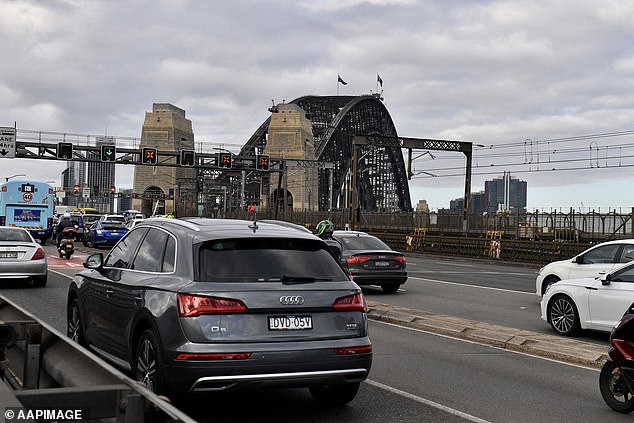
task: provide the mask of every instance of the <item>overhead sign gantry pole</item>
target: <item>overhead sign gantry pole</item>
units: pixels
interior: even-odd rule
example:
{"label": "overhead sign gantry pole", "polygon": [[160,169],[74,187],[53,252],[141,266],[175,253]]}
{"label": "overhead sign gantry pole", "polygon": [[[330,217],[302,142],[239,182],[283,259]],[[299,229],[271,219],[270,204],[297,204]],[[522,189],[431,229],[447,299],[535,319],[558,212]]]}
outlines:
{"label": "overhead sign gantry pole", "polygon": [[470,204],[472,166],[472,142],[431,139],[402,137],[374,136],[357,136],[353,136],[352,145],[352,158],[351,171],[352,175],[351,192],[351,202],[349,208],[349,217],[351,229],[355,230],[357,225],[358,201],[358,172],[359,150],[360,146],[389,147],[404,148],[408,148],[408,179],[411,179],[411,168],[412,156],[411,151],[414,149],[433,150],[452,151],[461,152],[466,156],[465,185],[463,207],[463,231],[468,230],[467,217]]}

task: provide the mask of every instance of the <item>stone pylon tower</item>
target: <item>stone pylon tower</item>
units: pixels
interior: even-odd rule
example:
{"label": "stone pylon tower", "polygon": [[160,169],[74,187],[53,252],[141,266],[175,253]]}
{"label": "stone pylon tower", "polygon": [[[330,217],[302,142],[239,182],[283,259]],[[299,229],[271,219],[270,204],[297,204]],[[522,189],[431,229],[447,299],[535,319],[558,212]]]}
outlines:
{"label": "stone pylon tower", "polygon": [[[175,167],[136,165],[134,172],[134,193],[140,194],[141,198],[134,199],[132,205],[134,209],[139,210],[147,216],[154,214],[172,214],[179,217],[192,216],[198,215],[197,210],[196,169],[188,167]],[[154,103],[152,112],[146,112],[142,130],[141,141],[139,148],[149,147],[159,149],[158,163],[176,163],[176,158],[172,157],[161,156],[160,151],[164,150],[177,152],[183,149],[194,150],[194,137],[191,121],[187,119],[184,110],[167,103]]]}
{"label": "stone pylon tower", "polygon": [[[306,117],[306,113],[300,106],[293,104],[280,104],[274,107],[268,129],[268,138],[264,153],[274,157],[303,160],[315,160],[315,153],[311,121]],[[287,206],[294,209],[309,210],[318,210],[318,172],[316,167],[289,167],[287,169],[286,183],[287,191]],[[280,173],[271,173],[270,182],[270,196],[263,205],[272,207],[275,200],[283,198],[283,188],[278,191],[278,186],[284,185],[279,183]]]}

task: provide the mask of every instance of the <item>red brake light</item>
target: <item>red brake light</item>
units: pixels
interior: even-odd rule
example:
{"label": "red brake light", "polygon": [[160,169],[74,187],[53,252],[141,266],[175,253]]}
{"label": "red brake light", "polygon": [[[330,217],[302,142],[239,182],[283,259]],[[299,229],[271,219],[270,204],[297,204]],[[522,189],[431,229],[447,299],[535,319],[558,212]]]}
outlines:
{"label": "red brake light", "polygon": [[3,192],[7,192],[7,188],[6,186],[2,186],[1,191]]}
{"label": "red brake light", "polygon": [[353,257],[348,257],[346,260],[348,264],[360,264],[370,260],[370,257],[368,256],[351,256]]}
{"label": "red brake light", "polygon": [[372,345],[367,345],[369,346],[355,347],[338,348],[334,349],[334,350],[337,355],[348,355],[363,354],[372,353]]}
{"label": "red brake light", "polygon": [[394,261],[397,261],[399,264],[404,265],[406,264],[406,260],[404,256],[396,256],[395,258],[394,256]]}
{"label": "red brake light", "polygon": [[207,314],[214,314],[237,313],[246,311],[247,307],[239,300],[225,298],[206,296],[201,296],[185,294],[178,294],[177,297],[179,313],[179,317],[192,317]]}
{"label": "red brake light", "polygon": [[333,310],[352,311],[356,311],[367,312],[367,306],[364,298],[362,293],[357,293],[349,296],[341,297],[335,300],[333,304]]}
{"label": "red brake light", "polygon": [[181,353],[176,356],[176,360],[182,361],[193,360],[201,361],[205,360],[244,360],[249,358],[253,354],[249,352],[247,353]]}
{"label": "red brake light", "polygon": [[43,249],[42,247],[38,247],[31,260],[40,260],[45,258],[45,254]]}

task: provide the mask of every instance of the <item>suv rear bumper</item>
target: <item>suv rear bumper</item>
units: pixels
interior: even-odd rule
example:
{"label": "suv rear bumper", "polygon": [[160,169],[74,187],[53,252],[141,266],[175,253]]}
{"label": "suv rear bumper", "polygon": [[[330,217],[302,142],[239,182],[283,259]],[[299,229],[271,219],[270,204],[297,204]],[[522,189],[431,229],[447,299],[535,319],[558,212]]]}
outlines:
{"label": "suv rear bumper", "polygon": [[[372,353],[337,355],[333,350],[344,346],[339,343],[329,348],[315,350],[307,349],[272,351],[254,351],[247,360],[171,361],[165,367],[166,384],[176,391],[189,392],[237,390],[263,386],[282,387],[304,387],[320,385],[336,385],[361,382],[367,378],[370,371],[372,360]],[[359,345],[370,345],[368,338],[361,338],[366,340]]]}

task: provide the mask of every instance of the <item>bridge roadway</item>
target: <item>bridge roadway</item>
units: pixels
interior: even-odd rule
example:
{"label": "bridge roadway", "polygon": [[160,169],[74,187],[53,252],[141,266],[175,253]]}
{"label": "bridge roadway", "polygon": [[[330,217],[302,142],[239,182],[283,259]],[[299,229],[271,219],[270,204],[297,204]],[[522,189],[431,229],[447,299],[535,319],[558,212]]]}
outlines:
{"label": "bridge roadway", "polygon": [[[450,312],[440,313],[431,311],[420,306],[414,307],[408,306],[412,301],[404,303],[402,299],[416,294],[410,291],[411,282],[404,285],[396,296],[382,295],[379,302],[374,300],[377,291],[365,292],[369,307],[369,318],[375,320],[484,344],[596,368],[600,368],[607,357],[607,337],[603,334],[589,332],[573,339],[555,335],[547,324],[539,318],[539,296],[532,295],[535,266],[529,266],[487,261],[434,256],[410,255],[408,261],[410,276],[422,281],[431,279],[421,278],[421,273],[433,272],[435,279],[442,279],[443,274],[458,276],[452,280],[464,280],[466,284],[491,285],[494,280],[502,275],[507,287],[510,279],[520,281],[517,286],[510,285],[512,290],[524,291],[531,299],[526,303],[533,306],[529,309],[532,313],[530,321],[524,315],[519,318],[504,316],[501,319],[508,323],[496,324],[486,310],[488,305],[474,311],[475,318],[465,318]],[[60,259],[49,252],[49,268],[73,272],[83,268],[82,263],[87,255],[97,250],[79,246],[77,254],[70,260]],[[464,272],[451,271],[451,266],[468,267]],[[510,304],[511,307],[524,309],[527,307]],[[483,279],[470,280],[470,278],[477,278],[478,274],[483,275]],[[453,283],[450,276],[445,282]],[[430,297],[428,289],[423,295]],[[465,285],[457,289],[465,291]],[[492,289],[503,289],[493,286],[488,286]],[[498,272],[490,271],[497,268]]]}

